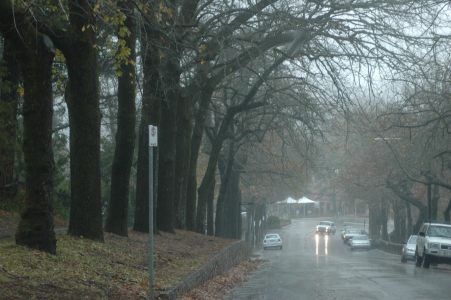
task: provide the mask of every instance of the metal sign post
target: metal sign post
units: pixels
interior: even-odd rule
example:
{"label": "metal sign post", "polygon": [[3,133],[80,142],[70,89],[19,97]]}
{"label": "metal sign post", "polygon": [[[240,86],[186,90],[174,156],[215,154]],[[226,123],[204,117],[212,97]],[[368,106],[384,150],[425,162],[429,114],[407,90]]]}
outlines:
{"label": "metal sign post", "polygon": [[154,147],[158,147],[158,129],[156,126],[148,125],[149,135],[149,236],[148,240],[149,246],[148,268],[149,274],[149,299],[154,300],[154,285],[155,279],[154,256],[154,238],[153,234],[154,230],[153,209],[154,182],[153,173],[153,153]]}

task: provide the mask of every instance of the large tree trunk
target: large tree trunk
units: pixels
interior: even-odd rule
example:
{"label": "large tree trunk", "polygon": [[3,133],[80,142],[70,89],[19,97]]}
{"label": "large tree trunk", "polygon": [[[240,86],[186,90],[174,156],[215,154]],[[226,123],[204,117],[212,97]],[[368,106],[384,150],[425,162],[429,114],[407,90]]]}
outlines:
{"label": "large tree trunk", "polygon": [[413,233],[417,233],[424,222],[427,218],[427,209],[419,209],[419,214],[416,222],[413,228]]}
{"label": "large tree trunk", "polygon": [[389,206],[386,200],[385,199],[381,199],[380,204],[380,211],[381,231],[381,237],[383,240],[387,241],[389,240],[388,233],[388,218]]}
{"label": "large tree trunk", "polygon": [[[195,121],[191,139],[191,146],[189,166],[189,170],[187,192],[187,198],[186,221],[187,229],[192,230],[199,230],[198,222],[200,219],[205,220],[205,213],[200,217],[196,216],[196,212],[199,212],[199,207],[196,211],[197,189],[197,162],[202,140],[204,127],[210,101],[213,90],[207,87],[202,87],[200,95],[201,99],[199,103],[199,107],[196,113]],[[201,229],[204,226],[202,221]]]}
{"label": "large tree trunk", "polygon": [[167,98],[161,102],[161,119],[159,129],[159,141],[158,152],[159,150],[158,176],[159,180],[158,185],[157,224],[158,230],[169,232],[174,232],[175,219],[174,204],[175,167],[176,141],[176,95],[166,90]]}
{"label": "large tree trunk", "polygon": [[394,223],[394,230],[392,235],[391,236],[391,241],[397,242],[401,242],[405,240],[407,234],[406,233],[406,209],[404,201],[400,199],[394,199],[393,201]]}
{"label": "large tree trunk", "polygon": [[18,101],[19,67],[11,41],[5,38],[4,45],[3,56],[0,61],[0,67],[4,67],[4,72],[0,80],[0,204],[3,202],[11,202],[15,196],[17,188],[14,182],[14,169],[16,142],[17,114]]}
{"label": "large tree trunk", "polygon": [[[215,183],[215,177],[216,171],[217,161],[219,157],[220,150],[216,149],[215,145],[214,145],[209,157],[208,166],[201,184],[198,190],[198,197],[197,220],[196,219],[197,227],[197,232],[201,233],[205,233],[205,225],[206,217],[205,213],[208,207],[212,214],[213,210],[212,208],[213,204],[214,193]],[[210,222],[214,221],[210,215]],[[210,234],[214,234],[211,231]],[[207,224],[208,226],[208,219]]]}
{"label": "large tree trunk", "polygon": [[52,205],[53,201],[53,171],[52,130],[53,100],[51,76],[51,70],[54,54],[47,49],[42,40],[42,36],[33,34],[25,37],[31,39],[30,44],[18,46],[23,48],[21,54],[21,63],[24,82],[24,91],[23,121],[24,127],[23,148],[26,167],[26,184],[25,207],[21,215],[21,219],[15,236],[17,244],[56,254],[56,240],[54,230]]}
{"label": "large tree trunk", "polygon": [[369,203],[369,234],[371,238],[376,239],[380,238],[380,223],[379,216],[380,212],[379,205],[375,203],[373,201]]}
{"label": "large tree trunk", "polygon": [[443,213],[444,219],[446,222],[450,222],[450,218],[451,206],[451,199],[449,199],[447,207]]}
{"label": "large tree trunk", "polygon": [[216,209],[215,228],[215,236],[221,237],[225,237],[226,216],[225,213],[225,204],[227,193],[229,186],[229,181],[231,176],[234,159],[233,158],[234,152],[233,148],[233,144],[229,144],[228,158],[223,158],[218,161],[218,167],[220,174],[221,183],[217,201]]}
{"label": "large tree trunk", "polygon": [[232,171],[231,176],[229,183],[229,187],[227,195],[225,202],[225,215],[227,222],[225,228],[225,238],[240,239],[241,237],[241,201],[240,178],[240,171],[232,167]]}
{"label": "large tree trunk", "polygon": [[[133,229],[142,232],[149,232],[149,175],[149,157],[148,134],[148,125],[158,126],[160,119],[160,105],[161,99],[159,95],[160,91],[158,84],[159,80],[158,66],[159,62],[157,49],[152,44],[152,39],[155,39],[154,34],[151,27],[146,27],[147,36],[143,37],[142,43],[143,75],[143,89],[141,119],[139,129],[138,148],[137,173],[134,224]],[[156,178],[158,167],[157,162],[159,157],[154,154],[154,178]],[[154,186],[154,204],[157,199],[157,188]],[[154,205],[155,210],[154,215],[156,210],[156,205]]]}
{"label": "large tree trunk", "polygon": [[214,176],[213,180],[212,187],[209,191],[209,193],[207,196],[207,235],[214,235],[214,201],[215,191],[216,179]]}
{"label": "large tree trunk", "polygon": [[161,103],[161,118],[159,126],[159,143],[158,148],[159,152],[158,173],[158,193],[157,216],[157,229],[168,232],[174,232],[175,220],[174,199],[175,193],[174,189],[176,181],[175,177],[177,123],[177,103],[180,98],[180,70],[178,52],[174,41],[168,40],[164,42],[168,46],[168,50],[162,56],[160,63],[160,80],[164,97]]}
{"label": "large tree trunk", "polygon": [[413,234],[413,222],[412,218],[411,205],[409,203],[405,202],[406,209],[407,215],[407,231],[408,235]]}
{"label": "large tree trunk", "polygon": [[[105,228],[106,231],[124,236],[128,236],[128,215],[130,175],[133,157],[135,134],[136,111],[135,104],[135,69],[134,65],[136,58],[135,49],[136,38],[134,16],[133,14],[134,4],[129,0],[125,2],[120,2],[121,10],[126,16],[124,25],[128,30],[130,34],[121,37],[125,43],[124,47],[130,50],[130,54],[127,61],[122,61],[120,67],[121,75],[118,79],[118,119],[115,150],[112,167],[111,188],[111,194]],[[121,46],[118,51],[123,51]]]}
{"label": "large tree trunk", "polygon": [[67,61],[69,80],[68,109],[69,113],[70,135],[71,198],[71,207],[68,234],[85,237],[90,239],[103,241],[103,228],[102,223],[100,177],[100,123],[99,90],[97,63],[97,51],[95,47],[96,40],[95,23],[93,8],[89,1],[75,0],[69,2],[71,30],[69,45],[63,50]]}
{"label": "large tree trunk", "polygon": [[191,146],[190,136],[192,132],[192,105],[190,96],[187,98],[181,97],[177,104],[177,121],[176,168],[175,172],[176,176],[175,184],[174,207],[176,214],[176,227],[182,229],[186,228],[187,192],[189,165]]}
{"label": "large tree trunk", "polygon": [[437,185],[433,185],[432,188],[431,210],[431,221],[439,221],[437,220],[438,212],[438,205],[440,198],[440,193],[439,186]]}

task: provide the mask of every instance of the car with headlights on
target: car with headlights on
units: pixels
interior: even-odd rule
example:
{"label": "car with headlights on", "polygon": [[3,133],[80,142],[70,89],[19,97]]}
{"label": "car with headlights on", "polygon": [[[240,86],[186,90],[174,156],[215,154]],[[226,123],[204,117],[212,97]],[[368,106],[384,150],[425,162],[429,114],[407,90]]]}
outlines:
{"label": "car with headlights on", "polygon": [[270,234],[266,234],[263,240],[263,249],[265,250],[271,248],[275,248],[282,249],[282,240],[279,234],[275,233],[268,233]]}
{"label": "car with headlights on", "polygon": [[416,266],[420,267],[429,268],[430,264],[440,264],[442,263],[451,264],[451,224],[435,223],[424,223],[421,227],[417,237],[416,248]]}
{"label": "car with headlights on", "polygon": [[368,236],[366,235],[360,234],[362,235],[357,235],[353,236],[351,240],[349,241],[349,245],[351,250],[360,249],[370,249],[371,247],[371,243]]}
{"label": "car with headlights on", "polygon": [[417,239],[417,235],[411,235],[409,238],[403,245],[401,253],[401,262],[405,263],[408,260],[415,260],[415,251]]}
{"label": "car with headlights on", "polygon": [[335,234],[336,230],[336,227],[334,222],[328,221],[320,221],[318,225],[316,227],[316,233],[325,234]]}

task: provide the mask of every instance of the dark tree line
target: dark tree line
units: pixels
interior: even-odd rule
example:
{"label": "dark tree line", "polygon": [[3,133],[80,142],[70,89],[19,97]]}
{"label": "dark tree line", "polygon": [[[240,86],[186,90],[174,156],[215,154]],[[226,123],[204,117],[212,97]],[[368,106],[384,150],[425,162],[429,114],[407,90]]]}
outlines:
{"label": "dark tree line", "polygon": [[[147,233],[149,225],[148,186],[148,124],[157,125],[159,129],[159,145],[155,152],[155,197],[157,204],[154,213],[157,230],[172,232],[179,228],[220,236],[240,238],[241,178],[248,159],[246,148],[263,141],[265,134],[284,126],[296,128],[303,123],[305,131],[315,132],[310,125],[314,115],[320,114],[318,106],[308,104],[313,99],[319,102],[325,97],[333,98],[322,87],[326,77],[331,78],[338,91],[343,88],[335,74],[344,61],[361,63],[392,52],[386,47],[398,38],[396,30],[373,19],[374,13],[389,16],[396,14],[408,18],[420,15],[419,10],[434,9],[439,2],[429,1],[297,1],[257,0],[246,3],[236,2],[189,0],[153,1],[127,0],[109,1],[67,0],[54,4],[43,0],[19,1],[0,0],[0,33],[3,39],[3,63],[7,71],[1,77],[8,87],[2,85],[0,118],[0,128],[5,129],[5,142],[0,139],[0,195],[6,198],[14,175],[11,170],[14,160],[13,152],[19,100],[18,85],[23,84],[23,152],[26,172],[25,189],[25,204],[16,236],[17,243],[55,253],[56,243],[53,227],[54,175],[54,158],[52,150],[54,90],[54,56],[62,52],[67,80],[65,84],[64,99],[68,109],[70,137],[70,213],[68,233],[103,242],[103,230],[124,236],[128,235],[131,179],[136,151],[136,178],[133,229]],[[102,66],[99,59],[102,46],[114,48],[109,57],[115,61],[117,111],[113,160],[111,168],[110,196],[107,204],[105,225],[102,218],[101,157],[102,119],[100,105]],[[204,173],[200,174],[199,157],[208,156]],[[297,71],[291,70],[287,63],[298,67]],[[136,99],[138,86],[141,98]]]}

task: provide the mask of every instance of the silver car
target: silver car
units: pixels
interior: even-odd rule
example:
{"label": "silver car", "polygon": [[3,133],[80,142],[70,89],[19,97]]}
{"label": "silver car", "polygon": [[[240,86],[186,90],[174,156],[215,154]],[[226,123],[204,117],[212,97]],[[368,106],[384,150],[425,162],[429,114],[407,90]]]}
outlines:
{"label": "silver car", "polygon": [[415,252],[417,239],[417,235],[411,235],[407,241],[403,246],[402,249],[401,258],[401,262],[405,263],[408,260],[414,260],[416,259]]}
{"label": "silver car", "polygon": [[275,248],[282,249],[282,240],[279,234],[275,233],[270,233],[272,234],[266,234],[263,240],[263,249],[265,250],[269,248]]}
{"label": "silver car", "polygon": [[350,247],[351,250],[358,249],[368,249],[371,247],[371,243],[367,235],[357,235],[353,236],[349,243]]}

